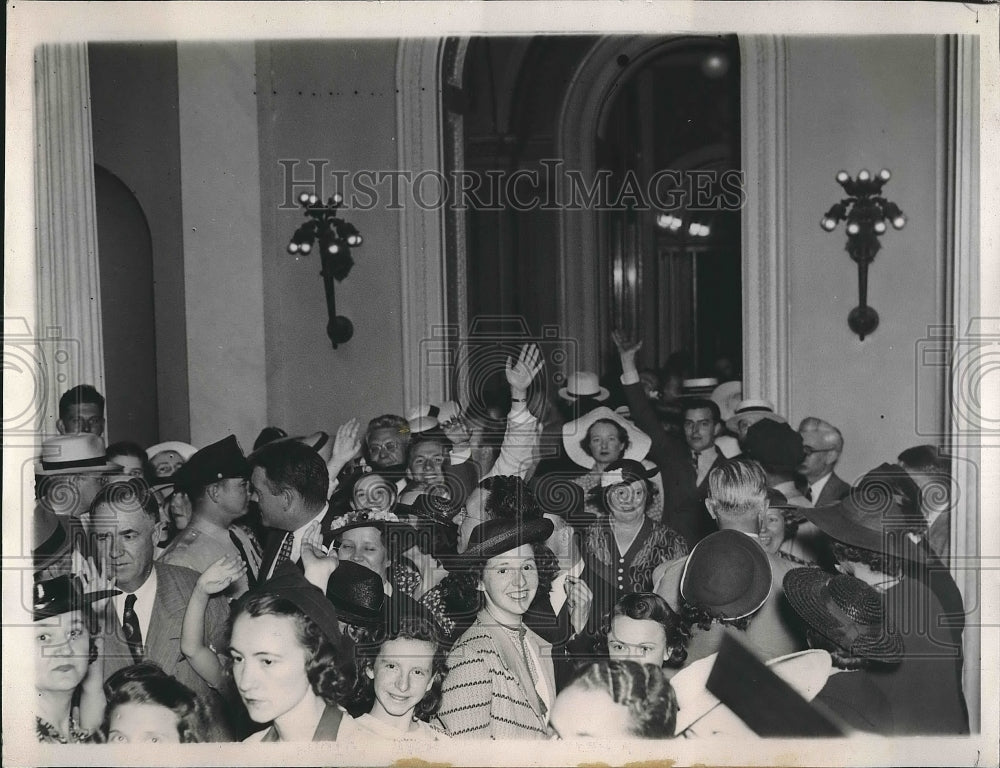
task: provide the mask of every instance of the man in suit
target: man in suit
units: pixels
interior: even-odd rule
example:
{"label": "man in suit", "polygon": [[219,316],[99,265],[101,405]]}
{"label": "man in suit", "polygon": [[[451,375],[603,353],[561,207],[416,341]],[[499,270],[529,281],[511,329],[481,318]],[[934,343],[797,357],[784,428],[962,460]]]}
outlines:
{"label": "man in suit", "polygon": [[287,561],[300,563],[304,535],[313,523],[319,523],[324,544],[329,547],[332,543],[330,507],[327,501],[329,473],[323,458],[311,447],[295,440],[269,443],[251,454],[248,460],[251,467],[251,499],[259,504],[263,523],[269,529],[266,534],[259,576],[261,583],[271,577],[277,564]]}
{"label": "man in suit", "polygon": [[843,438],[839,430],[829,423],[816,417],[806,417],[800,424],[798,430],[802,438],[805,457],[798,470],[805,481],[802,493],[816,507],[826,506],[838,502],[850,492],[850,486],[837,475],[834,470],[843,450]]}
{"label": "man in suit", "polygon": [[[642,341],[630,341],[616,331],[612,336],[619,353],[623,372],[621,378],[624,396],[629,407],[632,420],[639,429],[650,436],[652,444],[647,457],[659,467],[664,494],[662,522],[683,536],[690,547],[718,528],[705,508],[704,498],[700,495],[692,450],[688,444],[667,433],[661,425],[652,405],[642,389],[636,364],[636,356],[642,345]],[[712,448],[707,450],[706,459],[712,456],[714,448],[714,428],[707,428],[711,436]],[[718,407],[711,402],[712,415],[718,422]],[[699,439],[703,431],[699,427]],[[711,465],[717,460],[712,458]]]}
{"label": "man in suit", "polygon": [[578,665],[585,662],[593,655],[601,618],[595,611],[593,591],[588,587],[586,562],[582,555],[576,530],[565,518],[566,512],[545,511],[542,515],[553,523],[553,532],[544,544],[555,554],[559,569],[548,592],[539,589],[524,618],[525,624],[553,646],[552,653],[557,691],[561,690],[570,682]]}
{"label": "man in suit", "polygon": [[728,460],[714,443],[721,430],[721,415],[719,407],[713,400],[702,398],[684,398],[682,402],[683,414],[683,429],[686,443],[692,454],[692,465],[695,470],[699,496],[704,500],[708,495],[708,476],[711,470]]}
{"label": "man in suit", "polygon": [[[710,494],[706,504],[718,523],[720,530],[736,530],[761,544],[760,534],[768,509],[767,476],[759,463],[742,456],[727,462],[709,474]],[[772,579],[770,595],[754,616],[746,631],[746,639],[765,660],[806,649],[806,641],[794,612],[783,596],[783,576],[797,565],[777,555],[777,547],[764,548],[770,565]],[[687,561],[686,557],[666,564],[663,575],[656,586],[656,592],[678,613],[681,609],[680,586]],[[699,658],[699,645],[693,649],[689,646],[688,663]]]}
{"label": "man in suit", "polygon": [[[142,479],[132,478],[108,485],[97,495],[92,513],[88,514],[85,521],[96,542],[99,559],[121,593],[110,600],[105,617],[104,670],[106,677],[139,661],[153,661],[202,697],[217,714],[222,703],[216,693],[195,671],[180,650],[181,629],[186,608],[200,574],[186,568],[154,562],[153,555],[162,527],[158,517],[158,506],[154,495]],[[205,641],[219,651],[224,648],[228,606],[224,597],[216,596],[209,600],[205,615]]]}

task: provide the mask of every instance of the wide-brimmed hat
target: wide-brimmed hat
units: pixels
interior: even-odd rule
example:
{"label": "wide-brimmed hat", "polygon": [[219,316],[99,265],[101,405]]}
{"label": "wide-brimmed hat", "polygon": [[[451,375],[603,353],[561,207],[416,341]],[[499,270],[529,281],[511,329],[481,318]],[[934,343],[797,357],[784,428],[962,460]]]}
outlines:
{"label": "wide-brimmed hat", "polygon": [[876,552],[885,552],[913,560],[919,559],[920,551],[916,546],[908,545],[907,533],[915,528],[914,511],[907,509],[908,498],[895,481],[891,465],[882,465],[868,473],[855,483],[848,495],[836,503],[821,507],[800,509],[801,514],[829,537],[845,544]]}
{"label": "wide-brimmed hat", "polygon": [[[195,446],[179,441],[166,441],[153,445],[146,449],[147,456],[150,461],[158,454],[171,451],[179,454],[186,464],[189,459],[196,454],[198,450]],[[154,479],[153,489],[157,491],[162,491],[174,485],[174,481],[179,471],[175,471],[172,475],[166,476],[159,476]]]}
{"label": "wide-brimmed hat", "polygon": [[743,399],[735,408],[731,417],[726,420],[726,426],[729,431],[735,434],[739,432],[739,424],[742,419],[754,424],[763,418],[781,423],[788,421],[783,417],[775,413],[773,404],[766,400],[760,399]]}
{"label": "wide-brimmed hat", "polygon": [[749,427],[742,443],[743,452],[748,457],[761,463],[766,469],[789,472],[794,471],[804,459],[805,455],[802,436],[787,424],[763,418]]}
{"label": "wide-brimmed hat", "polygon": [[121,590],[113,589],[84,593],[82,582],[77,578],[68,574],[64,574],[53,578],[34,581],[32,607],[34,620],[37,621],[50,618],[76,610],[81,610],[97,601],[120,594]]}
{"label": "wide-brimmed hat", "polygon": [[721,420],[726,423],[734,414],[742,399],[742,382],[738,381],[728,381],[720,384],[713,390],[710,397],[719,407]]}
{"label": "wide-brimmed hat", "polygon": [[479,524],[472,532],[467,547],[459,561],[469,565],[487,560],[496,556],[515,549],[522,545],[543,542],[551,536],[554,529],[553,522],[543,517],[532,520],[492,519]]}
{"label": "wide-brimmed hat", "polygon": [[195,446],[181,441],[165,441],[149,447],[146,451],[148,459],[152,460],[157,454],[168,451],[173,451],[177,453],[186,461],[190,460],[191,458],[198,450]]}
{"label": "wide-brimmed hat", "polygon": [[651,438],[632,423],[608,407],[602,406],[592,410],[576,419],[563,425],[563,442],[566,453],[573,462],[589,469],[594,465],[594,459],[582,448],[581,443],[590,428],[596,421],[607,419],[620,425],[628,433],[629,443],[622,458],[637,460],[643,459],[649,451],[652,443]]}
{"label": "wide-brimmed hat", "polygon": [[766,552],[753,538],[734,530],[723,530],[711,534],[697,543],[688,556],[681,576],[680,593],[685,602],[703,607],[715,618],[737,619],[754,614],[768,598],[772,583],[771,567]]}
{"label": "wide-brimmed hat", "polygon": [[186,492],[227,478],[248,478],[251,470],[235,435],[230,435],[224,439],[202,448],[189,457],[173,476],[174,485],[179,489]]}
{"label": "wide-brimmed hat", "polygon": [[104,442],[100,437],[89,433],[77,433],[53,437],[43,441],[40,459],[35,468],[35,476],[54,476],[72,474],[90,474],[119,473],[123,471],[121,467],[107,460]]}
{"label": "wide-brimmed hat", "polygon": [[347,623],[363,626],[376,626],[381,623],[386,598],[382,578],[369,568],[352,561],[342,560],[329,578],[326,591],[326,598],[336,609],[338,617]]}
{"label": "wide-brimmed hat", "polygon": [[[720,700],[707,689],[707,683],[719,653],[713,653],[686,666],[675,674],[670,681],[678,700],[678,708],[675,733],[679,735],[720,706]],[[827,650],[811,649],[771,659],[764,663],[777,675],[807,700],[812,700],[825,686],[832,668],[832,660]],[[712,731],[712,727],[706,727],[707,734]]]}
{"label": "wide-brimmed hat", "polygon": [[[271,578],[246,595],[270,594],[290,601],[320,627],[326,637],[335,644],[340,642],[341,634],[338,623],[338,612],[320,589],[307,581],[303,573],[293,564],[285,562],[277,566]],[[341,563],[337,569],[341,568],[351,563]]]}
{"label": "wide-brimmed hat", "polygon": [[718,379],[711,377],[701,378],[684,379],[682,382],[682,392],[685,397],[709,397],[719,384]]}
{"label": "wide-brimmed hat", "polygon": [[574,401],[581,398],[591,398],[598,401],[605,401],[609,395],[609,390],[601,386],[597,374],[589,371],[577,371],[566,376],[566,385],[558,390],[558,394],[563,400]]}
{"label": "wide-brimmed hat", "polygon": [[904,648],[901,636],[886,625],[885,609],[881,595],[873,588],[857,578],[841,574],[834,575],[817,568],[798,568],[788,572],[783,579],[784,594],[797,613],[815,630],[853,656],[893,663],[901,660]]}

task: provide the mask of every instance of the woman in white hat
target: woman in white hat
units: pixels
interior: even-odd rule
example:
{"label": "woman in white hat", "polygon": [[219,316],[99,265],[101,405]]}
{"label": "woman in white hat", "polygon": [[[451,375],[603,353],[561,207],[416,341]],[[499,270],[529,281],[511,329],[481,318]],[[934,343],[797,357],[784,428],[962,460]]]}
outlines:
{"label": "woman in white hat", "polygon": [[[600,485],[602,473],[612,464],[623,459],[641,461],[649,451],[651,444],[650,438],[630,421],[617,412],[602,406],[563,426],[563,444],[568,457],[576,464],[587,469],[586,473],[574,478],[573,482],[581,486],[585,494],[584,512],[595,518],[601,517],[601,510],[587,494]],[[658,494],[651,502],[647,514],[652,519],[659,520],[663,513],[662,496]]]}

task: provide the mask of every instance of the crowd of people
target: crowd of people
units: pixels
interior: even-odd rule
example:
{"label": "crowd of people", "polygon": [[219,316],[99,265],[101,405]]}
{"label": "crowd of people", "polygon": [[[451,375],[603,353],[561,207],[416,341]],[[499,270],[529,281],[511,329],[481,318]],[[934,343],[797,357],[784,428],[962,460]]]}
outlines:
{"label": "crowd of people", "polygon": [[640,343],[615,334],[622,374],[615,382],[578,370],[547,398],[541,352],[530,343],[506,360],[501,389],[464,406],[453,401],[349,420],[334,431],[295,436],[266,425],[247,454],[232,434],[199,448],[174,439],[151,446],[103,441],[105,399],[89,384],[66,391],[59,404],[58,436],[44,441],[36,472],[33,591],[37,737],[43,742],[393,741],[463,739],[692,738],[751,734],[754,730],[706,688],[710,671],[735,639],[797,693],[786,714],[791,734],[805,709],[826,719],[840,734],[967,734],[969,721],[962,689],[963,604],[949,571],[947,458],[930,445],[910,448],[849,484],[834,471],[846,446],[837,427],[816,416],[803,417],[797,430],[765,400],[743,399],[738,382],[683,381],[668,395],[656,371],[637,369]]}

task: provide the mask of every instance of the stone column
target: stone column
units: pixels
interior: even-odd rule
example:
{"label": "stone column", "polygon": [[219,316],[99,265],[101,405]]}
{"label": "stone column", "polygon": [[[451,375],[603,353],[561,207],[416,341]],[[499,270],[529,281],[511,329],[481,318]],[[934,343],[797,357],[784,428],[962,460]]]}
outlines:
{"label": "stone column", "polygon": [[104,364],[89,81],[87,45],[83,43],[38,46],[35,56],[35,185],[37,296],[36,334],[46,349],[54,350],[52,360],[42,360],[42,388],[45,407],[38,410],[38,429],[41,434],[55,434],[58,415],[58,398],[64,390],[85,382],[104,392]]}

